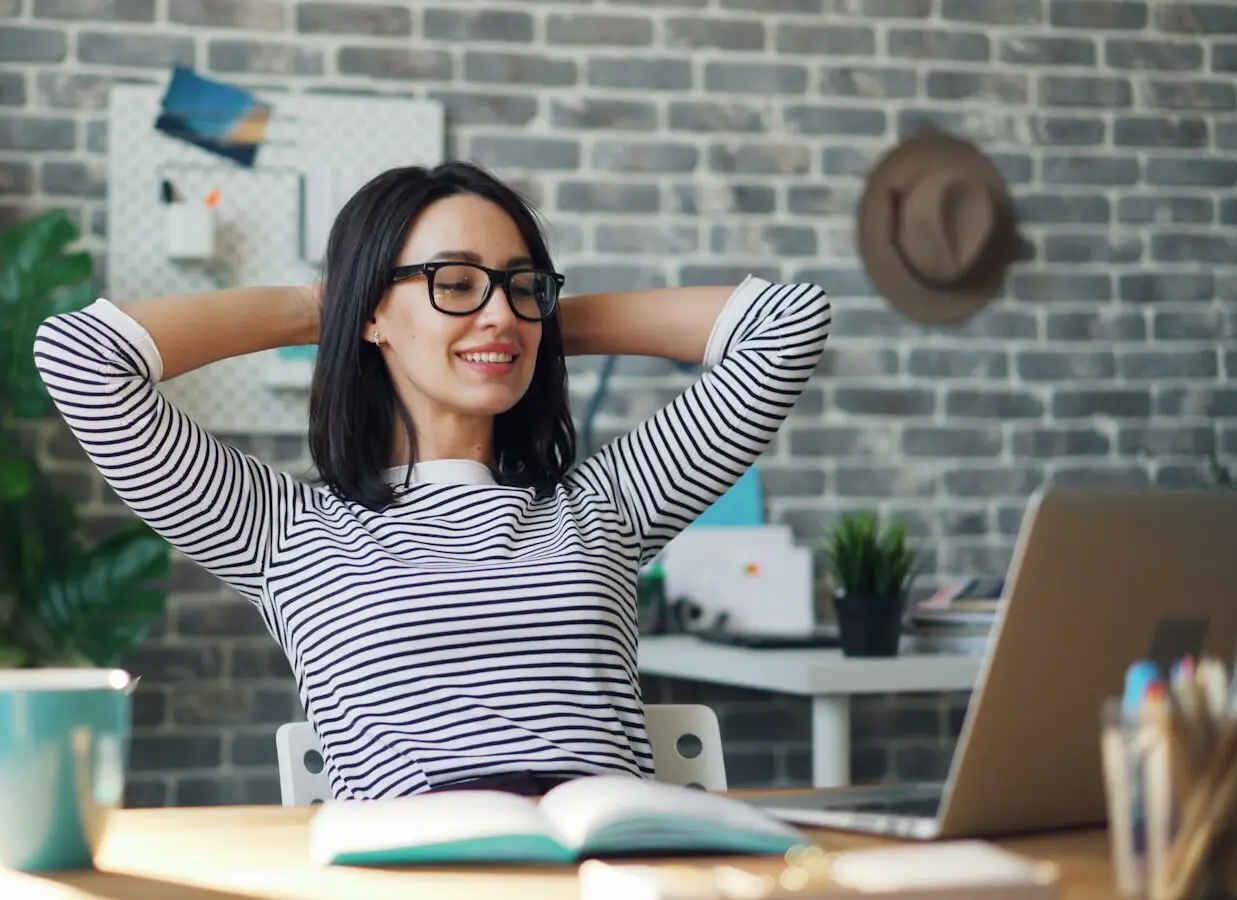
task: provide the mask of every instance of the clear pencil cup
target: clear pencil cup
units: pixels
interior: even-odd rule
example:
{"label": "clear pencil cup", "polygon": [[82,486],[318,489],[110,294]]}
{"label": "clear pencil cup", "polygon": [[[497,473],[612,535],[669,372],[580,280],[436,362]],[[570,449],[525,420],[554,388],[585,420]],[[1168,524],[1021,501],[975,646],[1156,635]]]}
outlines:
{"label": "clear pencil cup", "polygon": [[1146,896],[1147,878],[1147,831],[1145,785],[1144,773],[1153,743],[1146,728],[1138,721],[1124,714],[1119,698],[1107,698],[1101,706],[1100,739],[1101,758],[1105,792],[1110,849],[1115,886],[1120,896],[1127,898],[1142,898]]}

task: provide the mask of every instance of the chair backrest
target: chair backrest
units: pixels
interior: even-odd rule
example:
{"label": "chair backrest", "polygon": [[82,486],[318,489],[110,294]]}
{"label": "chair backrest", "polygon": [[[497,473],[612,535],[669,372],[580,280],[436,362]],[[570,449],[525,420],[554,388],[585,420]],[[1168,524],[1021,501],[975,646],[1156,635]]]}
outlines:
{"label": "chair backrest", "polygon": [[[657,780],[712,791],[723,791],[728,789],[720,730],[716,713],[708,706],[685,704],[646,705],[645,714],[646,728],[653,753]],[[315,733],[308,721],[282,724],[276,731],[276,745],[282,804],[286,806],[303,805],[323,802],[331,796],[325,765]]]}

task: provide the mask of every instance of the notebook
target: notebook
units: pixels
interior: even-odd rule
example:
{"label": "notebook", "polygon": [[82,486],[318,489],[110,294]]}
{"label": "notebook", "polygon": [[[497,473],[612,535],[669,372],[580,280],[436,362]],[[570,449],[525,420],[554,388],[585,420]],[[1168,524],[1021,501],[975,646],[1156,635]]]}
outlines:
{"label": "notebook", "polygon": [[542,864],[571,863],[588,857],[712,854],[779,855],[813,843],[803,833],[732,797],[621,775],[583,777],[557,786],[538,801],[498,791],[447,791],[394,799],[328,801],[315,813],[310,825],[310,858],[319,865],[377,866],[492,862]]}

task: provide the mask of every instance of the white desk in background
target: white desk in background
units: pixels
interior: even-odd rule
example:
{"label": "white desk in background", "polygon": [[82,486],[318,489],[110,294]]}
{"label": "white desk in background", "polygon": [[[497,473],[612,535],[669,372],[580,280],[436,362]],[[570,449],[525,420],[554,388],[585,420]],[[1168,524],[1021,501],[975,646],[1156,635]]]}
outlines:
{"label": "white desk in background", "polygon": [[728,685],[811,698],[813,785],[823,787],[840,786],[850,783],[850,696],[862,694],[969,691],[974,687],[982,660],[978,656],[909,654],[890,658],[850,658],[835,649],[756,649],[709,643],[683,635],[640,635],[639,671],[650,675]]}

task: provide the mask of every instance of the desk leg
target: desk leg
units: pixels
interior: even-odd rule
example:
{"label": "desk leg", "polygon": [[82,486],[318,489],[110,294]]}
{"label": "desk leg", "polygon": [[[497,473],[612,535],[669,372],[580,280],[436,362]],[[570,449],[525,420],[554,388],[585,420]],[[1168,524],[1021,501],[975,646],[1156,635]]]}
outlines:
{"label": "desk leg", "polygon": [[849,697],[842,696],[817,696],[812,698],[812,740],[813,786],[820,787],[844,786],[850,783],[850,730]]}

